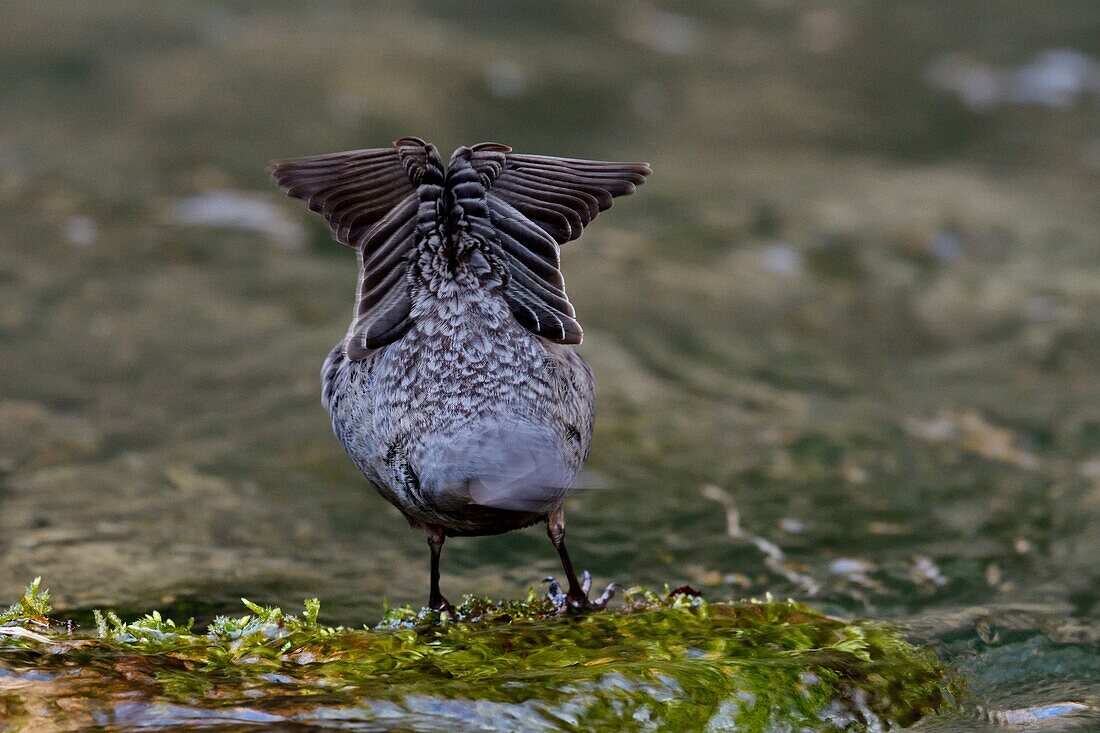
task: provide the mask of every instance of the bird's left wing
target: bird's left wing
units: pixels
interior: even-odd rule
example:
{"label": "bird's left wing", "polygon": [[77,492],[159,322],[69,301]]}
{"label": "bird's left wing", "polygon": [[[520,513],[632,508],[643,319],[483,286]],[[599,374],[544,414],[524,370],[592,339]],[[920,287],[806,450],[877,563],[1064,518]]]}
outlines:
{"label": "bird's left wing", "polygon": [[390,148],[367,149],[283,160],[274,163],[272,175],[289,196],[306,200],[310,209],[324,216],[337,240],[357,250],[360,269],[356,320],[352,325],[346,345],[349,358],[357,359],[401,336],[408,327],[411,305],[406,276],[408,255],[414,247],[420,185],[442,183],[442,164],[434,147],[417,138],[401,138]]}

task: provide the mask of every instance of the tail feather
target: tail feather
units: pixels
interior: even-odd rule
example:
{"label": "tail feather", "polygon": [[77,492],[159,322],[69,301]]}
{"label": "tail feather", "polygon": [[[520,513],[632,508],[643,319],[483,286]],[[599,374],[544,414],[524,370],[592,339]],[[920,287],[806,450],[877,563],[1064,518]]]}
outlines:
{"label": "tail feather", "polygon": [[429,491],[440,508],[456,508],[471,504],[490,508],[528,512],[546,512],[561,504],[578,470],[568,463],[557,436],[548,427],[513,423],[495,425],[471,432],[459,438],[439,442],[418,462],[422,490]]}

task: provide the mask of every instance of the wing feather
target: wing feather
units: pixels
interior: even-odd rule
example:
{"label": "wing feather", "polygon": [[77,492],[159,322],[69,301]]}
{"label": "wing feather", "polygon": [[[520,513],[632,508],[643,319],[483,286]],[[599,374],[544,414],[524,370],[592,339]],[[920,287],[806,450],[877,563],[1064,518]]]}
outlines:
{"label": "wing feather", "polygon": [[560,268],[560,245],[578,238],[598,214],[611,206],[615,197],[632,194],[651,172],[648,164],[594,161],[568,158],[515,154],[503,146],[482,145],[473,147],[472,164],[479,168],[487,185],[487,208],[501,256],[512,276],[504,293],[517,320],[529,330],[557,343],[580,343],[582,331],[565,291]]}
{"label": "wing feather", "polygon": [[612,205],[614,197],[632,194],[650,173],[649,164],[599,161],[512,153],[506,145],[484,143],[455,151],[450,174],[446,172],[435,148],[417,138],[401,138],[390,148],[357,150],[279,161],[273,167],[276,180],[289,196],[302,199],[328,222],[335,239],[358,250],[360,273],[356,317],[345,344],[349,356],[356,359],[399,337],[410,324],[409,254],[415,250],[417,239],[435,228],[441,196],[447,193],[462,226],[471,226],[509,272],[504,296],[517,320],[534,333],[559,343],[579,343],[583,334],[567,296],[560,268],[560,245],[578,238],[597,216]]}
{"label": "wing feather", "polygon": [[433,147],[416,138],[402,138],[390,148],[356,150],[279,161],[274,164],[273,175],[288,196],[302,199],[327,221],[336,240],[357,250],[360,270],[356,316],[345,342],[350,358],[359,358],[400,336],[408,327],[411,308],[407,279],[407,257],[415,247],[416,220],[420,203],[418,188],[435,153]]}

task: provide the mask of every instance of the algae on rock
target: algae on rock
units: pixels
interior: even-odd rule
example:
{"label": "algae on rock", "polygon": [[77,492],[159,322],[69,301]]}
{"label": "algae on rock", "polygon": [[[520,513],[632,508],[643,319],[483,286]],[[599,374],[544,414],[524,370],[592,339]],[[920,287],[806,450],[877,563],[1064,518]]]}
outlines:
{"label": "algae on rock", "polygon": [[932,652],[907,644],[895,630],[880,625],[834,619],[792,601],[713,603],[682,593],[661,596],[642,589],[632,590],[620,610],[565,616],[551,602],[532,593],[523,601],[496,602],[468,596],[449,619],[407,607],[388,611],[377,627],[360,629],[326,627],[318,621],[319,603],[310,599],[301,617],[245,601],[249,615],[217,618],[203,632],[153,613],[132,622],[99,612],[94,635],[48,620],[48,594],[35,581],[21,600],[0,617],[0,710],[16,729],[30,729],[36,716],[48,715],[67,725],[131,726],[185,724],[241,726],[292,723],[368,729],[441,730],[460,724],[531,730],[683,730],[864,729],[907,724],[950,707],[955,684]]}

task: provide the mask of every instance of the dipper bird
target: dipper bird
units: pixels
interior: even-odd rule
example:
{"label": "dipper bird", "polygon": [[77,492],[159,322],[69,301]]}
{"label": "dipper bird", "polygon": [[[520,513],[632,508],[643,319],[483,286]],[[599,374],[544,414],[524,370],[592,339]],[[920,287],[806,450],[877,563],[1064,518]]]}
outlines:
{"label": "dipper bird", "polygon": [[[441,611],[451,608],[439,589],[439,560],[445,537],[498,534],[545,521],[569,582],[564,601],[572,608],[603,606],[612,590],[596,601],[588,600],[589,579],[578,580],[564,543],[563,501],[589,451],[594,411],[594,381],[589,367],[571,347],[583,338],[560,271],[559,246],[574,239],[617,196],[631,194],[651,171],[648,164],[607,162],[512,153],[510,147],[490,142],[457,148],[445,166],[435,146],[409,136],[386,148],[359,150],[277,161],[272,172],[279,186],[325,218],[337,240],[355,250],[359,269],[355,314],[345,338],[331,350],[322,368],[322,399],[336,435],[369,482],[417,528],[425,529],[431,553],[429,609]],[[551,595],[561,595],[551,578]]]}

